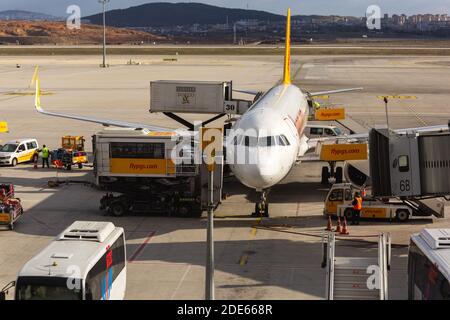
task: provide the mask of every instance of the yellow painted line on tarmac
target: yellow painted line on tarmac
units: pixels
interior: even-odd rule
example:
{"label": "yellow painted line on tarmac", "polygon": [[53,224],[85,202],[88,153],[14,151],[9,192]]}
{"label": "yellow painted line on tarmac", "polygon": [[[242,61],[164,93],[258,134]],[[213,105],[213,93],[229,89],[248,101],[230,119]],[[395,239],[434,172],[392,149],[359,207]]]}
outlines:
{"label": "yellow painted line on tarmac", "polygon": [[246,265],[248,262],[249,254],[248,254],[251,241],[257,234],[257,226],[261,224],[262,220],[262,217],[261,217],[256,220],[257,223],[251,229],[250,233],[245,250],[241,256],[239,261],[239,265],[242,266]]}

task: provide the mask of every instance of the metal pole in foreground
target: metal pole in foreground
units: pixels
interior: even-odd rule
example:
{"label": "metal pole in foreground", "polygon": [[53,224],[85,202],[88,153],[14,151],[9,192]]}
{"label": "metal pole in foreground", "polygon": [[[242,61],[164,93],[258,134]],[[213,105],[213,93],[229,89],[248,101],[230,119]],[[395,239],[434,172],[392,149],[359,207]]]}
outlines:
{"label": "metal pole in foreground", "polygon": [[386,118],[388,133],[389,135],[389,130],[390,128],[389,123],[388,108],[388,98],[386,97],[384,97],[385,106]]}
{"label": "metal pole in foreground", "polygon": [[210,170],[209,188],[209,199],[207,223],[207,253],[206,270],[205,293],[205,300],[215,300],[214,279],[214,240],[213,236],[214,224],[214,203],[213,199],[214,195],[214,170]]}
{"label": "metal pole in foreground", "polygon": [[106,68],[106,3],[110,2],[110,0],[99,0],[100,3],[102,3],[103,9],[103,62],[101,66],[101,67]]}

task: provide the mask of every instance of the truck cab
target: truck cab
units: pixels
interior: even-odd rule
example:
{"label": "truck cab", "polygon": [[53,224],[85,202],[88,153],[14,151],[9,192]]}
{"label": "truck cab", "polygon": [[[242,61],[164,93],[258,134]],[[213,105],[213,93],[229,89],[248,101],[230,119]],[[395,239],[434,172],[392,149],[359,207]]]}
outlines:
{"label": "truck cab", "polygon": [[[400,203],[380,200],[367,196],[363,198],[363,206],[361,212],[361,218],[382,219],[397,220],[403,222],[407,221],[413,213],[411,208],[399,202]],[[342,183],[340,184],[334,184],[329,191],[325,200],[324,210],[323,212],[325,216],[334,216],[351,218],[353,205],[352,204],[354,193],[361,191],[355,188],[349,183]]]}

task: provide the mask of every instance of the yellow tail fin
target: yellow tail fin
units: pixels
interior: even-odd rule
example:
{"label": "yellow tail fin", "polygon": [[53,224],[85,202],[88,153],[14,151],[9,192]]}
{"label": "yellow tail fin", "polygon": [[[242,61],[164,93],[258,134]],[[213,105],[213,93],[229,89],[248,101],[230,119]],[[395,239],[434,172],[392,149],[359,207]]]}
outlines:
{"label": "yellow tail fin", "polygon": [[291,65],[290,67],[291,61],[291,10],[289,7],[287,15],[286,36],[285,60],[284,65],[284,71],[283,84],[291,84],[291,74],[290,76],[291,69]]}

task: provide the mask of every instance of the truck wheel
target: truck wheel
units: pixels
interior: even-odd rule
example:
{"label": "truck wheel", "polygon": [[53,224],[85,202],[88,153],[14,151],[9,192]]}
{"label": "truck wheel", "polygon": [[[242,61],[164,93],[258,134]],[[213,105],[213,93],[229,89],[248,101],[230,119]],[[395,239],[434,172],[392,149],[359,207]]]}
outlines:
{"label": "truck wheel", "polygon": [[111,212],[114,216],[119,217],[123,216],[126,212],[126,209],[124,204],[122,203],[117,201],[117,202],[112,203],[110,207],[111,208]]}
{"label": "truck wheel", "polygon": [[401,210],[397,210],[396,215],[396,219],[400,222],[405,222],[409,220],[409,211],[404,209],[399,209]]}
{"label": "truck wheel", "polygon": [[352,209],[348,208],[344,211],[344,215],[347,220],[351,219],[353,215]]}
{"label": "truck wheel", "polygon": [[78,164],[78,169],[82,169],[83,168],[83,164],[81,163]]}
{"label": "truck wheel", "polygon": [[337,167],[336,169],[335,178],[335,182],[338,183],[342,183],[343,181],[343,168],[341,167]]}
{"label": "truck wheel", "polygon": [[18,162],[17,158],[14,158],[11,163],[12,168],[13,167],[17,166]]}
{"label": "truck wheel", "polygon": [[323,167],[322,167],[321,184],[324,185],[328,185],[329,173],[329,168],[325,166]]}

